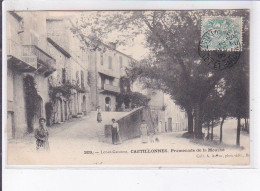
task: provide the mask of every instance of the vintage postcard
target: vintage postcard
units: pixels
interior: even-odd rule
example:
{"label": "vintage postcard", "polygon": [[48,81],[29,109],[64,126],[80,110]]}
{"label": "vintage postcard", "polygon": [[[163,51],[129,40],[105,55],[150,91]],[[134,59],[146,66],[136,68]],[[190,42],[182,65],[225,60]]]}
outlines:
{"label": "vintage postcard", "polygon": [[47,11],[6,11],[6,63],[3,63],[7,73],[7,102],[5,131],[6,135],[7,165],[55,165],[106,166],[110,165],[123,166],[193,166],[229,165],[246,166],[250,165],[250,136],[251,130],[249,110],[249,59],[250,9],[197,9],[193,10],[159,10]]}

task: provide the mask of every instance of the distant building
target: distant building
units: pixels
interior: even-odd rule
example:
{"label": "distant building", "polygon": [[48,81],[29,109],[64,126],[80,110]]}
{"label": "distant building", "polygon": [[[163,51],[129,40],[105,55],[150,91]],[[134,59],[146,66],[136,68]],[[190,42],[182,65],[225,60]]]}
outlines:
{"label": "distant building", "polygon": [[7,12],[7,73],[8,77],[7,80],[8,115],[7,124],[8,139],[22,137],[24,134],[32,132],[38,125],[38,119],[41,117],[46,117],[45,103],[49,102],[48,82],[48,78],[56,69],[56,60],[47,52],[46,29],[46,15],[33,12]]}
{"label": "distant building", "polygon": [[151,109],[151,112],[154,124],[157,128],[159,132],[163,132],[182,131],[187,130],[187,119],[186,112],[180,109],[180,107],[175,104],[174,100],[171,99],[169,95],[166,94],[159,90],[153,89],[144,89],[141,82],[137,80],[133,85],[133,91],[136,91],[141,92],[145,95],[150,98],[150,100],[148,104]]}
{"label": "distant building", "polygon": [[165,106],[164,93],[161,91],[150,89],[148,89],[146,94],[150,99],[149,103],[148,104],[151,109],[152,116],[155,127],[157,127],[159,132],[166,132],[168,131],[168,127],[167,122],[165,119]]}
{"label": "distant building", "polygon": [[91,60],[90,67],[90,72],[91,78],[90,82],[91,96],[92,105],[93,105],[95,109],[99,105],[103,111],[115,111],[118,107],[117,96],[121,93],[120,86],[120,78],[125,75],[125,67],[130,63],[132,58],[116,50],[115,47],[107,45],[103,43],[99,43],[96,51]]}
{"label": "distant building", "polygon": [[165,112],[165,121],[167,121],[169,131],[186,131],[188,128],[188,121],[186,112],[177,105],[176,104],[170,97],[170,96],[166,94],[164,95],[165,105],[166,103]]}

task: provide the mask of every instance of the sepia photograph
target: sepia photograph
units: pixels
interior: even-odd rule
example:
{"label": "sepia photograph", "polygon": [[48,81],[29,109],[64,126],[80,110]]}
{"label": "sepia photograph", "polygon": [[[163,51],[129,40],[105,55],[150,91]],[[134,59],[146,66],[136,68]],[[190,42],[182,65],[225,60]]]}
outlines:
{"label": "sepia photograph", "polygon": [[111,165],[122,166],[211,166],[215,165],[250,166],[250,135],[251,131],[249,95],[250,43],[250,9],[195,9],[193,10],[134,10],[52,11],[6,11],[6,56],[7,80],[7,118],[5,127],[7,155],[7,165],[22,165],[107,166]]}

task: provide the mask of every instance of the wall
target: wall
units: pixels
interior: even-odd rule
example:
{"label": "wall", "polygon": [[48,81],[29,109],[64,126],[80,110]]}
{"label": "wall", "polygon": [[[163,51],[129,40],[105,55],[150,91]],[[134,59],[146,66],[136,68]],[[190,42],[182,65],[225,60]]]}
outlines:
{"label": "wall", "polygon": [[183,110],[177,105],[174,102],[170,97],[170,96],[166,94],[164,97],[165,100],[167,104],[165,105],[167,105],[165,113],[165,119],[167,122],[168,118],[172,118],[172,123],[173,131],[180,131],[187,130],[188,123],[187,119],[186,112]]}
{"label": "wall", "polygon": [[18,138],[22,137],[26,132],[27,130],[27,122],[26,118],[25,101],[24,95],[23,80],[23,74],[22,74],[19,72],[14,70],[14,78],[13,82],[14,92],[14,115],[15,133],[15,137]]}
{"label": "wall", "polygon": [[[33,76],[36,86],[37,91],[43,102],[43,108],[41,108],[42,113],[41,117],[45,117],[45,109],[44,107],[45,103],[49,101],[48,90],[48,80],[43,75],[36,73],[23,73],[17,70],[13,66],[7,70],[10,80],[8,83],[8,87],[13,86],[13,92],[8,94],[13,94],[13,100],[8,100],[13,102],[13,108],[8,112],[13,112],[14,120],[13,118],[13,123],[15,131],[15,137],[18,138],[23,137],[26,132],[27,134],[27,117],[25,105],[24,84],[24,78],[27,74]],[[7,44],[7,49],[11,49],[13,52],[17,49],[22,52],[22,45],[36,45],[40,48],[45,52],[47,52],[46,49],[47,42],[46,41],[46,31],[45,18],[44,14],[37,14],[34,12],[20,12],[16,13],[20,16],[20,22],[12,15],[9,13],[7,13],[7,22],[8,38],[14,40],[18,47],[10,47],[10,44]],[[34,129],[38,125],[37,118],[35,118],[35,122]],[[13,63],[8,62],[9,67],[13,65]],[[21,59],[22,54],[21,53],[19,56],[18,59]]]}
{"label": "wall", "polygon": [[110,107],[111,105],[111,111],[115,111],[116,109],[116,98],[115,96],[111,94],[99,93],[98,97],[99,99],[99,105],[102,111],[105,111],[105,98],[108,97],[110,98],[111,102]]}
{"label": "wall", "polygon": [[[124,76],[126,75],[125,70],[125,69],[128,65],[129,64],[131,59],[128,57],[122,54],[111,48],[109,48],[105,45],[104,44],[100,44],[99,49],[92,55],[91,56],[90,60],[89,69],[91,77],[90,76],[91,98],[92,108],[94,111],[99,104],[103,110],[105,109],[104,102],[105,97],[107,96],[111,97],[112,102],[111,104],[113,112],[116,108],[116,94],[108,94],[98,91],[102,89],[101,80],[101,74],[105,80],[105,84],[110,84],[109,80],[113,80],[111,85],[115,86],[120,87],[120,77]],[[106,77],[106,76],[99,73],[99,71],[107,71],[112,77]],[[111,57],[112,62],[112,66],[110,69],[109,64],[109,57]],[[122,61],[120,61],[120,56],[122,59]]]}
{"label": "wall", "polygon": [[152,100],[149,101],[149,105],[153,111],[154,108],[155,109],[162,109],[165,103],[164,100],[164,93],[161,91],[149,89],[148,90],[146,95]]}
{"label": "wall", "polygon": [[[86,46],[79,35],[75,33],[75,35],[71,30],[72,26],[68,18],[64,17],[65,18],[57,17],[48,17],[47,22],[48,36],[53,39],[56,43],[70,54],[71,58],[66,58],[60,62],[59,59],[57,61],[59,65],[57,72],[58,77],[61,73],[61,69],[62,67],[66,69],[66,79],[73,84],[76,85],[76,84],[82,88],[83,88],[83,84],[88,93],[80,93],[75,90],[71,96],[71,100],[70,105],[71,115],[75,116],[82,113],[84,110],[84,114],[85,114],[91,110],[90,94],[91,94],[88,82],[88,70],[90,59],[90,55],[91,53]],[[83,98],[84,94],[86,97],[86,109],[82,109],[83,103]],[[61,54],[56,52],[56,56]],[[84,77],[84,79],[80,78]]]}
{"label": "wall", "polygon": [[[145,121],[145,122],[148,126],[148,131],[153,131],[154,126],[152,121],[150,108],[148,107],[143,107],[132,110],[131,112],[130,112],[125,116],[118,120],[117,121],[119,125],[119,131],[120,137],[122,141],[135,138],[141,136],[140,128],[143,118]],[[108,142],[112,142],[111,133],[111,125],[105,125],[105,133],[106,141]]]}

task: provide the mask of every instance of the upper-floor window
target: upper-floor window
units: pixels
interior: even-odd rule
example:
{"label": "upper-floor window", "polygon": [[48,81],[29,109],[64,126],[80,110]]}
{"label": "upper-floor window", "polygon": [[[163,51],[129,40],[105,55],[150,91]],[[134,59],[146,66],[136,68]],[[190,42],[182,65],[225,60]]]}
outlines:
{"label": "upper-floor window", "polygon": [[35,34],[31,33],[30,36],[31,34],[31,44],[34,45],[38,46],[39,39],[38,38]]}
{"label": "upper-floor window", "polygon": [[18,34],[22,33],[23,31],[24,33],[24,23],[23,18],[21,21],[20,19],[19,25]]}
{"label": "upper-floor window", "polygon": [[85,87],[84,84],[84,73],[85,72],[81,71],[81,87],[84,88]]}
{"label": "upper-floor window", "polygon": [[122,56],[119,57],[120,68],[123,68],[123,63]]}
{"label": "upper-floor window", "polygon": [[103,64],[103,53],[101,53],[100,58],[100,62],[102,66]]}
{"label": "upper-floor window", "polygon": [[77,71],[76,74],[76,82],[78,86],[80,83],[79,75],[79,71]]}
{"label": "upper-floor window", "polygon": [[112,69],[112,58],[113,57],[109,56],[109,69]]}
{"label": "upper-floor window", "polygon": [[66,81],[66,69],[64,68],[62,68],[62,83],[64,84]]}
{"label": "upper-floor window", "polygon": [[109,84],[112,85],[113,85],[113,80],[111,79],[109,79]]}

